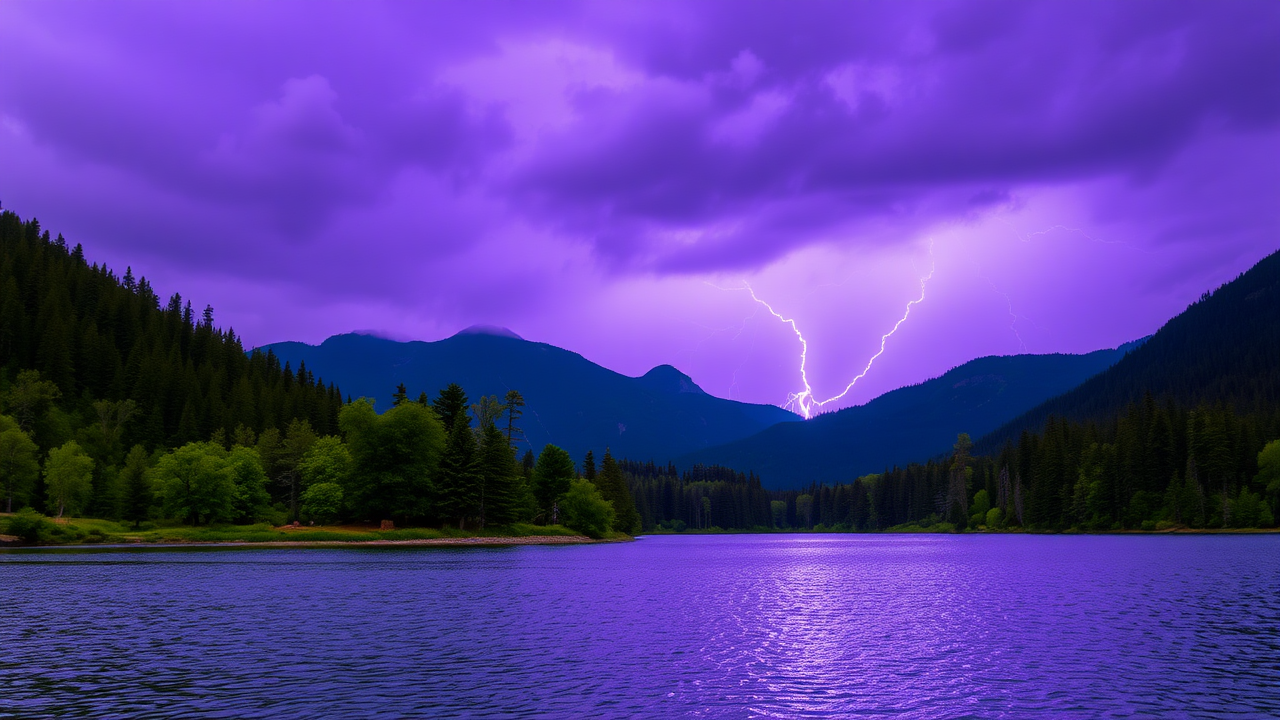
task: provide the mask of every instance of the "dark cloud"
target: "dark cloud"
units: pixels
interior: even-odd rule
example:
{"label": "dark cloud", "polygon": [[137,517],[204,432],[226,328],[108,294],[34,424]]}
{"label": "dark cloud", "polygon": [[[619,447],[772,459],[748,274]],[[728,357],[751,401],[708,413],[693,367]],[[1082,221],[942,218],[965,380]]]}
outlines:
{"label": "dark cloud", "polygon": [[[847,223],[851,212],[871,217],[927,202],[926,197],[971,185],[1033,183],[1151,173],[1190,144],[1216,133],[1274,128],[1280,116],[1280,6],[1260,4],[1196,5],[1017,3],[912,6],[888,17],[858,5],[816,5],[813,12],[787,13],[778,4],[736,4],[726,18],[717,4],[701,18],[676,10],[677,23],[654,22],[648,66],[676,77],[683,93],[664,92],[662,85],[627,93],[600,93],[578,103],[579,125],[542,145],[518,184],[533,208],[556,223],[572,217],[621,265],[662,252],[642,236],[657,227],[711,224],[772,204],[789,204],[797,197],[837,199],[824,210],[831,224]],[[817,238],[799,233],[761,247],[743,233],[740,254],[723,247],[725,265],[739,265],[745,252],[761,263]],[[759,86],[727,90],[716,78],[743,49],[760,59]],[[724,142],[716,130],[736,121],[749,125],[753,111],[760,127],[743,142]],[[751,106],[752,99],[771,94],[784,99],[772,113]],[[897,54],[886,54],[885,36],[898,38]],[[805,38],[801,48],[787,38]]]}
{"label": "dark cloud", "polygon": [[[1017,242],[972,263],[1004,269],[1009,279],[986,274],[966,308],[994,299],[997,322],[987,338],[1007,339],[1010,308],[1021,297],[1072,286],[1000,264],[1002,255],[1055,271],[1068,261],[1091,273],[1095,258],[1068,254],[1131,251],[1151,264],[1140,281],[1107,276],[1141,308],[1127,324],[1104,317],[1126,297],[1083,300],[1066,333],[1080,343],[1131,339],[1169,309],[1274,247],[1280,220],[1275,202],[1280,109],[1280,5],[1274,2],[822,1],[473,2],[469,3],[223,2],[68,4],[13,0],[0,4],[0,194],[7,207],[41,218],[117,264],[141,267],[163,288],[194,286],[252,321],[263,342],[290,336],[303,314],[326,333],[361,327],[438,329],[480,323],[558,325],[554,309],[592,307],[600,293],[662,339],[704,277],[802,270],[817,278],[831,257],[920,259],[922,238],[952,227],[975,229],[976,242]],[[661,293],[685,293],[658,317],[640,317]],[[1046,233],[1040,226],[1091,224],[1103,228]],[[719,325],[742,327],[731,302]]]}

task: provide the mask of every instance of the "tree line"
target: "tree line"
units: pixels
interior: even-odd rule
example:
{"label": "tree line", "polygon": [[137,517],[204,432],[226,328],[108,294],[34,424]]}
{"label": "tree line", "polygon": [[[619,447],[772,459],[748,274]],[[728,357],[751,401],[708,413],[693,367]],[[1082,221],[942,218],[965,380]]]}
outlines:
{"label": "tree line", "polygon": [[1107,423],[1077,422],[1055,417],[1038,434],[1024,429],[1017,442],[1009,441],[996,453],[975,457],[969,436],[961,435],[950,455],[835,484],[815,483],[800,490],[764,491],[758,478],[723,468],[694,468],[682,474],[673,466],[626,463],[627,475],[646,529],[815,529],[869,531],[912,528],[1070,530],[1101,531],[1133,529],[1274,527],[1280,513],[1280,434],[1280,412],[1238,413],[1228,405],[1201,405],[1188,410],[1171,401],[1159,404],[1150,394]]}
{"label": "tree line", "polygon": [[296,371],[269,352],[246,352],[233,330],[216,328],[210,306],[199,315],[177,293],[163,306],[148,281],[87,261],[81,248],[8,211],[0,213],[0,497],[5,512],[23,510],[143,522],[164,518],[193,524],[269,522],[381,522],[477,529],[520,522],[563,523],[594,534],[635,531],[640,526],[625,481],[607,450],[598,475],[593,465],[583,478],[565,452],[551,445],[517,463],[514,449],[523,399],[514,390],[503,400],[488,395],[472,405],[458,385],[450,385],[431,401],[423,392],[414,403],[400,385],[391,408],[379,415],[369,399],[343,400],[338,388],[315,377],[302,363]]}
{"label": "tree line", "polygon": [[[111,482],[94,480],[101,460],[74,439],[42,453],[16,415],[0,415],[0,487],[6,511],[41,508],[54,516],[73,515],[128,521],[139,527],[145,520],[168,519],[192,525],[305,522],[316,523],[377,523],[406,526],[439,526],[470,530],[521,523],[561,524],[595,537],[638,531],[640,522],[622,470],[606,448],[600,469],[588,452],[581,474],[565,450],[551,444],[517,462],[515,448],[523,397],[511,390],[503,401],[489,395],[472,404],[461,387],[452,383],[430,401],[424,393],[414,402],[398,391],[394,406],[380,415],[366,397],[344,404],[338,414],[337,434],[318,434],[307,419],[293,419],[282,432],[274,427],[258,433],[241,424],[230,437],[218,428],[208,440],[192,441],[170,449],[134,445],[116,465],[98,474]],[[52,385],[30,370],[27,381]],[[10,410],[22,409],[10,399]],[[34,494],[42,479],[43,493]]]}

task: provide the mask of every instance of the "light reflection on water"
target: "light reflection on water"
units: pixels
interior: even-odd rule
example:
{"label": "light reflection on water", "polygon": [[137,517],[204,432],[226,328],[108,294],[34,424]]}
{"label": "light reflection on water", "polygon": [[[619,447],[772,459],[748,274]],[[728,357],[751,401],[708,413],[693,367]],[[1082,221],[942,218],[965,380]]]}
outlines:
{"label": "light reflection on water", "polygon": [[650,537],[625,545],[480,549],[409,549],[0,552],[0,714],[40,715],[258,717],[377,716],[859,717],[1280,716],[1280,536],[1139,537],[778,535]]}

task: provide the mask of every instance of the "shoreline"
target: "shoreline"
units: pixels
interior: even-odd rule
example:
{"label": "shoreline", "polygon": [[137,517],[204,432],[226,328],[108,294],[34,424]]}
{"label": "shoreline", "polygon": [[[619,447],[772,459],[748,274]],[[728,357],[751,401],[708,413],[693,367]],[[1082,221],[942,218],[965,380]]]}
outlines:
{"label": "shoreline", "polygon": [[631,542],[635,537],[594,539],[584,536],[545,535],[541,536],[494,536],[400,539],[340,540],[216,541],[187,541],[150,542],[55,544],[0,545],[0,550],[93,549],[113,550],[126,549],[229,548],[307,548],[382,547],[496,547],[529,546],[582,545]]}
{"label": "shoreline", "polygon": [[1024,532],[1020,531],[982,532],[926,532],[774,531],[757,532],[745,531],[642,532],[634,536],[595,539],[578,535],[487,536],[395,539],[341,540],[183,540],[56,544],[16,544],[0,543],[0,552],[50,549],[83,550],[173,549],[192,548],[227,549],[244,548],[259,549],[282,548],[394,548],[398,547],[453,548],[465,547],[484,548],[524,546],[570,546],[634,542],[643,537],[742,535],[840,536],[935,535],[987,536],[1000,535],[1069,536],[1191,536],[1214,535],[1280,535],[1280,528],[1254,529],[1193,529],[1185,528],[1154,531],[1132,530],[1088,532]]}
{"label": "shoreline", "polygon": [[1280,534],[1280,527],[1272,528],[1173,528],[1161,530],[1108,530],[1094,531],[1072,530],[1059,531],[1043,530],[997,530],[935,531],[923,529],[910,530],[856,531],[828,530],[719,530],[655,531],[643,532],[636,536],[669,536],[692,535],[704,536],[727,535],[800,535],[937,535],[980,536],[1013,535],[1061,536],[1150,535],[1231,535]]}

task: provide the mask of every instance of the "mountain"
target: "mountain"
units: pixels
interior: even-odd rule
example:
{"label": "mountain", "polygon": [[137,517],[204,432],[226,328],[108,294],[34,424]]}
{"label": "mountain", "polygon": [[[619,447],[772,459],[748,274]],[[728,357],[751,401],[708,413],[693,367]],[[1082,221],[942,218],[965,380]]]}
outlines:
{"label": "mountain", "polygon": [[821,415],[805,422],[773,426],[753,436],[685,455],[676,462],[682,467],[716,464],[757,473],[768,487],[781,489],[799,487],[815,481],[847,481],[863,474],[878,472],[894,465],[923,460],[951,448],[959,432],[977,437],[994,430],[1030,408],[1068,390],[1116,363],[1140,342],[1081,355],[1062,354],[979,357],[927,382],[891,391],[863,405]]}
{"label": "mountain", "polygon": [[396,384],[405,383],[412,399],[425,391],[431,397],[452,381],[462,386],[473,403],[482,395],[504,396],[511,388],[520,391],[527,402],[521,424],[530,447],[537,453],[547,442],[563,447],[578,461],[590,449],[601,455],[607,446],[615,456],[666,461],[698,449],[737,440],[775,424],[798,420],[798,416],[774,406],[741,403],[709,396],[686,375],[668,365],[658,366],[639,378],[627,377],[592,363],[580,355],[548,344],[527,341],[505,329],[479,326],[435,342],[398,342],[359,333],[333,336],[317,346],[294,342],[278,343],[261,348],[295,367],[304,361],[308,370],[338,383],[348,396],[374,398],[378,409],[390,408]]}
{"label": "mountain", "polygon": [[1164,325],[1149,340],[1107,370],[1065,393],[1050,399],[1015,418],[978,443],[977,451],[996,451],[1005,439],[1015,439],[1024,429],[1038,432],[1051,415],[1077,421],[1108,421],[1119,415],[1127,406],[1141,402],[1148,393],[1158,402],[1171,402],[1185,407],[1222,404],[1238,412],[1273,412],[1280,404],[1280,251],[1261,259],[1254,267],[1200,299]]}

